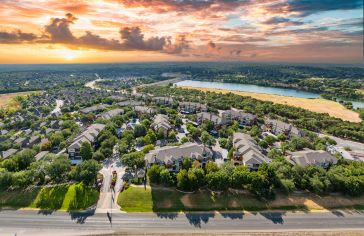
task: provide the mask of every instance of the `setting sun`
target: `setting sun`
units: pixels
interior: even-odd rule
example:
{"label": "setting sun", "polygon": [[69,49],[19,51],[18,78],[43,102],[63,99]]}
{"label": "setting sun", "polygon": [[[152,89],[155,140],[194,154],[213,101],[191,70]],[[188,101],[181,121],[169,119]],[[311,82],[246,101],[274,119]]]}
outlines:
{"label": "setting sun", "polygon": [[80,57],[81,53],[80,51],[76,50],[60,49],[62,50],[58,50],[57,53],[62,59],[68,60],[72,60],[76,59]]}

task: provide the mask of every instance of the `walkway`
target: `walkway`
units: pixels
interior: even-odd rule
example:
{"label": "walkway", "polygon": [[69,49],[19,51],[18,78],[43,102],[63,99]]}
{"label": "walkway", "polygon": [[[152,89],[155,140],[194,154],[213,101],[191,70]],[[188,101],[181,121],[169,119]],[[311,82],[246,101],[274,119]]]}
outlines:
{"label": "walkway", "polygon": [[[120,208],[117,203],[117,198],[123,184],[122,176],[124,175],[125,171],[125,167],[122,166],[120,160],[116,159],[108,159],[103,162],[103,167],[100,171],[104,178],[102,187],[100,190],[100,196],[97,205],[96,209],[96,213],[121,213]],[[111,188],[110,188],[113,170],[117,172],[117,181],[113,191]]]}

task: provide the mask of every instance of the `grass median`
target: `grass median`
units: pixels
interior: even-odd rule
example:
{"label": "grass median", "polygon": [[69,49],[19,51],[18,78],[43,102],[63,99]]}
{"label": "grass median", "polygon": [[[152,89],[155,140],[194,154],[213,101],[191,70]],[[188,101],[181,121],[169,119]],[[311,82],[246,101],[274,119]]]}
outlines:
{"label": "grass median", "polygon": [[272,210],[302,210],[306,211],[313,210],[319,210],[343,208],[347,208],[364,209],[364,197],[355,198],[343,196],[319,196],[312,194],[288,195],[278,194],[275,200],[267,202],[261,201],[249,194],[235,194],[228,192],[218,195],[214,194],[209,191],[199,191],[195,193],[181,193],[172,188],[149,188],[131,187],[119,194],[118,203],[123,211],[130,212],[169,212],[192,211],[218,211],[241,210],[251,211]]}
{"label": "grass median", "polygon": [[62,185],[51,187],[36,188],[29,190],[6,191],[0,192],[0,207],[25,208],[34,208],[52,210],[63,210],[67,211],[72,210],[80,210],[85,209],[95,204],[99,197],[99,192],[92,188],[84,186],[81,182],[80,184],[72,184]]}

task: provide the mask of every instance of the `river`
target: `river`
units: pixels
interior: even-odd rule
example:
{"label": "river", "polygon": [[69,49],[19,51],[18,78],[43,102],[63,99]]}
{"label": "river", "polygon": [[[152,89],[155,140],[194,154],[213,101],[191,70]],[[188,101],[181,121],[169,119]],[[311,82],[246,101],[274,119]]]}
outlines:
{"label": "river", "polygon": [[[267,94],[271,94],[284,96],[304,98],[320,98],[320,94],[316,93],[298,90],[294,89],[284,88],[270,87],[247,84],[230,83],[218,82],[200,81],[184,80],[175,84],[178,86],[185,86],[205,88],[219,89],[230,90],[245,92],[249,92]],[[354,108],[364,108],[364,102],[355,101],[351,101]]]}

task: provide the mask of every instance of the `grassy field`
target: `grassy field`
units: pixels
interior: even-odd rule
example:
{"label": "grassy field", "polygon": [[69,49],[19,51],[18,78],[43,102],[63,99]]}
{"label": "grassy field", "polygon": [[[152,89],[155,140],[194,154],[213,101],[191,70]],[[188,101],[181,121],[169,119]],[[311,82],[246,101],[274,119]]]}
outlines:
{"label": "grassy field", "polygon": [[84,209],[97,203],[99,192],[92,188],[87,188],[82,184],[72,184],[70,185],[62,185],[54,187],[35,188],[35,189],[27,191],[12,191],[10,192],[4,191],[0,193],[0,207],[27,208],[35,208],[51,210],[77,210]]}
{"label": "grassy field", "polygon": [[252,98],[265,101],[270,101],[274,103],[298,107],[319,113],[328,113],[330,116],[339,118],[347,121],[356,122],[361,122],[361,120],[358,113],[355,112],[346,108],[342,105],[340,103],[324,99],[312,99],[281,96],[279,95],[267,94],[248,92],[243,92],[228,90],[219,89],[201,88],[184,86],[180,86],[181,88],[190,89],[195,89],[206,92],[227,93],[233,93],[242,96],[252,97]]}
{"label": "grassy field", "polygon": [[34,93],[36,92],[21,92],[17,93],[1,94],[0,95],[0,108],[9,109],[12,111],[16,110],[20,108],[20,104],[19,103],[15,98],[19,96],[22,97],[28,96],[29,95]]}
{"label": "grassy field", "polygon": [[37,196],[40,190],[39,188],[27,191],[20,190],[8,192],[6,191],[0,191],[0,208],[5,207],[21,208],[25,207],[29,207]]}
{"label": "grassy field", "polygon": [[250,211],[267,210],[320,210],[342,208],[364,208],[364,198],[353,198],[342,196],[326,196],[322,197],[311,194],[303,196],[293,195],[288,196],[279,194],[275,200],[268,202],[260,201],[251,195],[226,193],[218,196],[212,194],[208,191],[202,191],[191,194],[187,194],[181,193],[173,189],[155,189],[147,188],[131,187],[118,195],[118,203],[123,211],[132,212],[168,212],[191,211],[205,211],[244,210]]}

